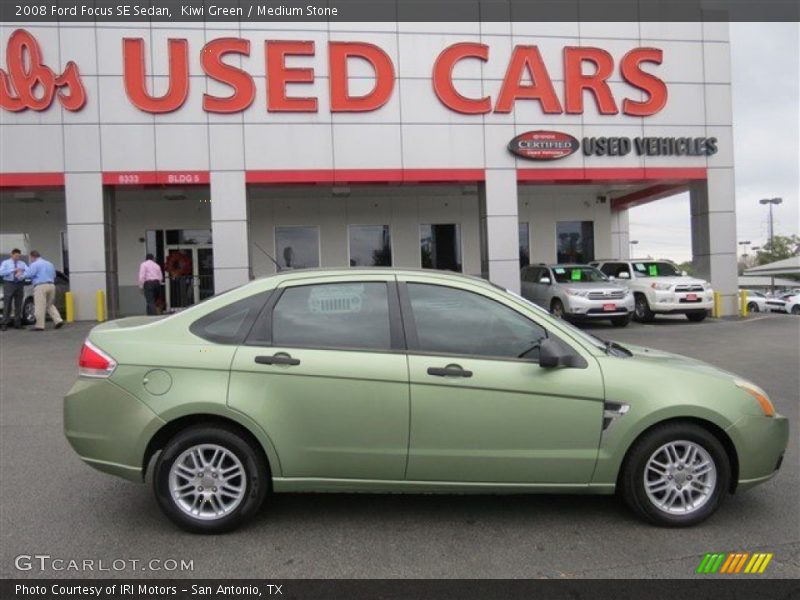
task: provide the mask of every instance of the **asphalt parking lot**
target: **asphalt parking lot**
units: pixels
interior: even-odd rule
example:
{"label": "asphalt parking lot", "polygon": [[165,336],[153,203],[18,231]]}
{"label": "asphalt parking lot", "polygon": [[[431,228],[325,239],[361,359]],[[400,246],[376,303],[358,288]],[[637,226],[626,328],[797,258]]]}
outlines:
{"label": "asphalt parking lot", "polygon": [[284,495],[271,498],[256,521],[235,533],[215,538],[181,533],[160,514],[148,487],[112,478],[83,465],[62,436],[61,398],[74,381],[77,351],[91,324],[73,324],[57,332],[33,333],[9,330],[0,336],[0,577],[85,577],[93,572],[17,570],[15,556],[41,554],[67,559],[119,560],[193,560],[192,572],[150,572],[132,567],[93,574],[105,577],[244,577],[303,578],[307,577],[500,578],[584,577],[599,578],[691,578],[705,552],[759,551],[775,553],[764,577],[800,577],[800,475],[798,449],[800,370],[800,318],[784,315],[761,315],[746,320],[710,320],[696,325],[677,317],[619,330],[596,324],[590,330],[599,336],[692,356],[747,377],[767,390],[778,410],[792,419],[790,446],[780,474],[769,483],[733,497],[707,523],[691,529],[671,530],[644,525],[614,497],[568,496],[326,495]]}

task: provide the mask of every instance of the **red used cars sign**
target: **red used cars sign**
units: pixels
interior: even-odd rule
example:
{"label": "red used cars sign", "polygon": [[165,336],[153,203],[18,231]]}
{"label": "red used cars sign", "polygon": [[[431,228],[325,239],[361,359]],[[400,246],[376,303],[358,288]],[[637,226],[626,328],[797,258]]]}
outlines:
{"label": "red used cars sign", "polygon": [[507,147],[511,152],[523,158],[535,160],[553,160],[563,158],[579,150],[579,143],[577,139],[570,135],[561,132],[538,130],[523,133],[512,139]]}

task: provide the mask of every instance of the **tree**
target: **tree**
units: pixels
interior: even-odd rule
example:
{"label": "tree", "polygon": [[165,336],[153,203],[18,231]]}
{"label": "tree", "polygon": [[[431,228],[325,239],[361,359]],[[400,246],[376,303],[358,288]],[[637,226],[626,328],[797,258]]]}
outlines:
{"label": "tree", "polygon": [[755,263],[758,266],[800,255],[800,236],[794,234],[790,236],[775,235],[772,241],[767,241],[757,252]]}
{"label": "tree", "polygon": [[685,271],[688,275],[693,276],[693,265],[691,261],[686,261],[677,265],[680,271]]}

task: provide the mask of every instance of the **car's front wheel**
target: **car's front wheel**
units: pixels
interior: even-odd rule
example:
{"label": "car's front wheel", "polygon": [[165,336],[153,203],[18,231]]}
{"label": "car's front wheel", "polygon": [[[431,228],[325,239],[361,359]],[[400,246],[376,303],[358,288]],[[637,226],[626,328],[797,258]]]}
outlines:
{"label": "car's front wheel", "polygon": [[794,305],[796,306],[792,307],[791,312],[792,315],[800,315],[800,305]]}
{"label": "car's front wheel", "polygon": [[187,531],[212,534],[231,531],[256,514],[263,502],[269,487],[269,470],[262,452],[233,429],[221,426],[203,425],[184,430],[170,440],[156,462],[153,479],[154,491],[159,506],[172,521]]}
{"label": "car's front wheel", "polygon": [[694,525],[706,519],[717,510],[730,488],[731,468],[725,449],[717,438],[707,430],[693,423],[676,422],[660,426],[650,431],[640,438],[629,451],[620,479],[621,492],[627,503],[644,519],[659,525],[680,527]]}
{"label": "car's front wheel", "polygon": [[648,323],[653,321],[655,316],[649,306],[646,296],[643,294],[636,294],[635,298],[634,317],[638,322]]}
{"label": "car's front wheel", "polygon": [[564,318],[565,314],[565,310],[562,302],[558,299],[553,299],[551,303],[550,310],[551,314],[556,318]]}
{"label": "car's front wheel", "polygon": [[23,302],[22,317],[22,324],[26,325],[30,325],[34,324],[36,319],[35,312],[35,306],[33,298],[28,298]]}
{"label": "car's front wheel", "polygon": [[747,304],[748,312],[753,313],[757,313],[759,312],[759,308],[758,304],[754,302],[751,302]]}

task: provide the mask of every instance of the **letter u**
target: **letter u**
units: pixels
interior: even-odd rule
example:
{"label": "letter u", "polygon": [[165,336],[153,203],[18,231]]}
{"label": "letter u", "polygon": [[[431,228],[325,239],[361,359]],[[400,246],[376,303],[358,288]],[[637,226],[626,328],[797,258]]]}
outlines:
{"label": "letter u", "polygon": [[159,97],[152,96],[148,93],[146,83],[146,70],[144,52],[144,40],[140,38],[123,38],[124,77],[126,93],[131,102],[142,111],[153,113],[167,113],[178,109],[183,105],[188,95],[189,87],[188,56],[188,43],[186,39],[168,39],[169,68],[169,86],[167,92]]}

